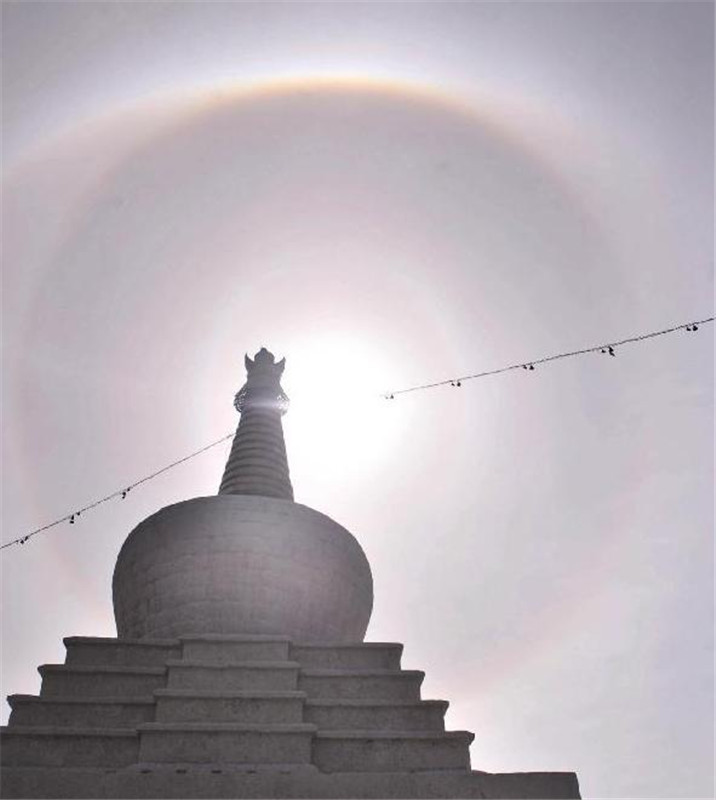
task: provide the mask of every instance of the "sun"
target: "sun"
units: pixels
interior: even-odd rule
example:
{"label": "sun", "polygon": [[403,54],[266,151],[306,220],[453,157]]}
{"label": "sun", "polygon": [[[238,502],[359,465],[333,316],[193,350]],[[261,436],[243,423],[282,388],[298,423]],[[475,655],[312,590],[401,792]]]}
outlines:
{"label": "sun", "polygon": [[386,391],[400,381],[400,369],[375,343],[366,338],[341,335],[329,335],[297,342],[292,345],[283,385],[290,398],[290,412],[284,419],[289,456],[294,474],[294,466],[303,474],[321,474],[329,480],[338,476],[325,472],[336,470],[353,480],[368,476],[387,460],[395,458],[402,438],[406,435],[410,424],[410,414],[385,397]]}

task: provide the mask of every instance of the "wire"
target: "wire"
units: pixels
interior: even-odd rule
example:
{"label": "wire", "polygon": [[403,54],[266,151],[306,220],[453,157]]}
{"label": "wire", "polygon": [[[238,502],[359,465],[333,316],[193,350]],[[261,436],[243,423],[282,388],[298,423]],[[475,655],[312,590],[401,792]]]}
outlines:
{"label": "wire", "polygon": [[615,348],[627,344],[634,343],[683,330],[691,332],[697,331],[699,325],[707,324],[714,321],[714,316],[691,323],[686,323],[662,330],[642,334],[610,343],[597,345],[578,350],[566,352],[477,373],[391,391],[382,394],[385,399],[392,400],[398,395],[450,385],[459,388],[464,382],[519,369],[534,371],[536,365],[594,352],[606,353],[611,356],[616,356]]}
{"label": "wire", "polygon": [[[558,354],[482,372],[406,388],[382,394],[385,399],[394,399],[397,395],[449,385],[459,388],[463,382],[519,369],[534,371],[536,365],[594,352],[599,352],[615,356],[615,348],[627,344],[639,342],[681,330],[696,332],[699,325],[707,324],[714,321],[714,316],[694,322],[686,323],[662,330],[642,334],[610,343]],[[75,520],[83,513],[117,497],[124,499],[132,489],[150,480],[233,437],[233,432],[168,465],[153,473],[130,484],[125,488],[114,492],[52,522],[4,544],[0,545],[0,551],[15,545],[22,545],[37,534],[44,532],[64,522],[75,525]]]}
{"label": "wire", "polygon": [[125,488],[114,492],[52,522],[34,530],[23,536],[3,544],[0,548],[1,550],[11,546],[25,544],[29,539],[38,534],[48,530],[66,521],[75,525],[75,520],[83,513],[115,498],[125,499],[128,493],[134,488],[153,479],[163,473],[216,446],[233,437],[236,433],[233,432],[178,460],[167,465],[153,473],[130,484]]}

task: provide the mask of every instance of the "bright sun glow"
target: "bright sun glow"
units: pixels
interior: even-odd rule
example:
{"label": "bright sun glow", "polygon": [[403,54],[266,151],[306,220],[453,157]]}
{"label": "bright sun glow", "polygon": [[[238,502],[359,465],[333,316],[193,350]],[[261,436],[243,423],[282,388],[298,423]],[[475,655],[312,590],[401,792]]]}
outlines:
{"label": "bright sun glow", "polygon": [[382,396],[385,391],[400,382],[399,366],[393,363],[376,347],[359,339],[329,337],[298,342],[293,346],[283,385],[291,400],[290,411],[284,422],[292,464],[301,464],[307,469],[323,472],[335,468],[354,477],[371,469],[387,458],[395,457],[401,438],[406,434],[410,415]]}

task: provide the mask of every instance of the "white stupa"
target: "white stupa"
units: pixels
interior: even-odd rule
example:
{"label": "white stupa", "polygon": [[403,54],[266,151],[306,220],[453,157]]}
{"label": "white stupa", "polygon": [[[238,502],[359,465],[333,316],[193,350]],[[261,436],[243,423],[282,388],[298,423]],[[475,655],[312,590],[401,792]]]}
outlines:
{"label": "white stupa", "polygon": [[234,402],[241,417],[218,495],[193,499],[161,509],[133,529],[119,552],[112,585],[118,638],[68,637],[66,663],[39,667],[43,682],[39,696],[11,695],[11,719],[2,732],[2,796],[24,798],[297,798],[580,797],[575,773],[491,774],[471,769],[469,748],[473,733],[444,730],[445,701],[421,698],[422,671],[401,669],[402,644],[363,642],[374,600],[369,562],[354,536],[327,516],[294,502],[281,423],[289,402],[279,384],[284,365],[263,347],[253,360],[246,358],[247,380]]}
{"label": "white stupa", "polygon": [[289,403],[279,384],[285,361],[275,363],[274,356],[262,347],[253,361],[246,356],[247,381],[234,400],[241,417],[218,496],[198,498],[164,508],[140,524],[127,538],[117,560],[113,584],[115,613],[119,638],[163,638],[194,634],[282,634],[298,642],[363,642],[372,609],[373,591],[370,566],[359,544],[350,533],[327,516],[294,502],[281,421]]}

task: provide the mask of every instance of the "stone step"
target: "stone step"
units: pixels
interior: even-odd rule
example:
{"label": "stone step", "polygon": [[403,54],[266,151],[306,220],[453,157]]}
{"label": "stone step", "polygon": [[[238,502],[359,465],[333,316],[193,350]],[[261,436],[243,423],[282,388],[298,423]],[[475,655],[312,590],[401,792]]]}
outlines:
{"label": "stone step", "polygon": [[299,724],[265,725],[206,723],[147,723],[139,727],[140,742],[139,757],[140,762],[165,763],[263,764],[309,764],[311,760],[311,748],[316,729],[315,725]]}
{"label": "stone step", "polygon": [[8,701],[12,710],[9,720],[9,727],[24,726],[90,728],[100,722],[105,729],[129,729],[146,722],[155,721],[155,702],[152,697],[140,698],[90,698],[80,697],[56,699],[26,695],[10,695]]}
{"label": "stone step", "polygon": [[91,637],[68,637],[63,640],[67,650],[65,664],[73,666],[79,665],[102,666],[126,666],[155,667],[164,666],[167,660],[173,658],[181,658],[182,650],[180,640],[137,640]]}
{"label": "stone step", "polygon": [[287,661],[283,662],[263,661],[228,664],[212,664],[195,661],[172,661],[167,661],[168,673],[167,689],[188,689],[230,692],[255,691],[296,691],[300,664]]}
{"label": "stone step", "polygon": [[339,730],[369,730],[392,731],[430,731],[439,732],[444,731],[444,715],[448,707],[448,702],[431,700],[405,703],[339,700],[311,700],[306,703],[304,710],[305,721],[316,725],[320,731]]}
{"label": "stone step", "polygon": [[299,676],[298,689],[305,692],[310,700],[319,699],[334,699],[408,702],[420,700],[420,689],[424,676],[422,671],[363,670],[359,671],[335,670],[302,670]]}
{"label": "stone step", "polygon": [[140,738],[135,730],[120,731],[91,728],[64,729],[55,727],[30,727],[15,726],[2,729],[0,753],[3,767],[124,767],[137,762]]}
{"label": "stone step", "polygon": [[216,663],[233,663],[263,661],[289,661],[289,638],[277,636],[207,636],[182,637],[183,653],[183,660],[190,661]]}
{"label": "stone step", "polygon": [[421,732],[349,731],[321,731],[316,734],[313,750],[313,762],[322,772],[368,772],[470,769],[469,746],[474,737],[471,733],[463,731],[435,733]]}
{"label": "stone step", "polygon": [[155,692],[156,704],[155,722],[231,722],[239,724],[262,724],[299,723],[303,722],[303,708],[306,697],[305,693],[294,691],[272,692],[233,692],[160,689]]}
{"label": "stone step", "polygon": [[159,667],[84,666],[75,666],[46,664],[37,668],[42,678],[41,697],[123,697],[127,698],[151,696],[155,689],[162,688],[166,685],[166,669]]}
{"label": "stone step", "polygon": [[303,669],[392,670],[400,670],[400,664],[403,648],[402,644],[390,643],[371,643],[336,645],[315,645],[293,644],[290,649],[290,659],[300,663]]}
{"label": "stone step", "polygon": [[2,775],[3,796],[9,798],[66,798],[70,800],[100,798],[185,798],[189,800],[200,798],[236,800],[240,798],[393,798],[527,798],[576,799],[581,796],[575,773],[528,773],[494,774],[462,770],[321,773],[311,765],[275,765],[253,768],[193,765],[143,764],[125,769],[52,769],[4,768]]}

